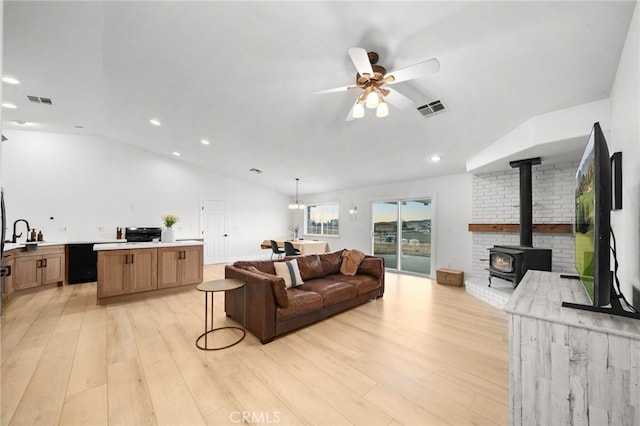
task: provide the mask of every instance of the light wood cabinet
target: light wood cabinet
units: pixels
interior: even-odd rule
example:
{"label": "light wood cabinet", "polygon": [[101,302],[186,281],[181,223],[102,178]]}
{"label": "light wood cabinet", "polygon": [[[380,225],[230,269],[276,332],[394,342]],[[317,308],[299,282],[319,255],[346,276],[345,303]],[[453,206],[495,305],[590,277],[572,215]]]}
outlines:
{"label": "light wood cabinet", "polygon": [[98,271],[97,294],[98,299],[120,295],[152,290],[157,288],[157,249],[136,249],[134,250],[115,250],[99,251],[98,256]]}
{"label": "light wood cabinet", "polygon": [[65,274],[65,259],[63,246],[50,246],[39,248],[32,252],[21,248],[15,256],[14,263],[12,285],[13,290],[20,290],[55,283],[63,283]]}
{"label": "light wood cabinet", "polygon": [[14,262],[14,254],[12,250],[8,252],[4,253],[3,257],[2,266],[6,270],[10,271],[10,275],[4,276],[2,279],[2,298],[10,297],[13,292],[13,286]]}
{"label": "light wood cabinet", "polygon": [[158,249],[158,288],[165,288],[200,283],[203,277],[203,270],[202,266],[203,260],[203,246],[185,246],[183,247],[167,247]]}

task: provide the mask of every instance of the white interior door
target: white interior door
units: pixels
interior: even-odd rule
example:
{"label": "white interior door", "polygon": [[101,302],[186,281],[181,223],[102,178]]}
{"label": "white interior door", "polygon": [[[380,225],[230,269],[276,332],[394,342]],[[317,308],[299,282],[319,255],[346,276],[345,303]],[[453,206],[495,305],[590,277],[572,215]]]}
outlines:
{"label": "white interior door", "polygon": [[204,263],[207,264],[221,263],[227,260],[228,239],[227,222],[227,203],[223,201],[203,200],[202,205],[202,229],[201,233],[205,243],[204,250]]}

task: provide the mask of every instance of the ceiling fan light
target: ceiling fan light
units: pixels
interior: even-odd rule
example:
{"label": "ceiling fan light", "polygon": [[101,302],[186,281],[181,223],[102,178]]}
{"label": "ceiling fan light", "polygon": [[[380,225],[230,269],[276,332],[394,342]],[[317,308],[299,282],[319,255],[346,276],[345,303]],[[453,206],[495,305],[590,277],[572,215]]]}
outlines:
{"label": "ceiling fan light", "polygon": [[356,103],[353,108],[352,113],[353,118],[363,118],[365,114],[365,110],[363,104],[361,103]]}
{"label": "ceiling fan light", "polygon": [[366,107],[370,109],[373,109],[377,107],[380,101],[378,93],[373,90],[368,93],[368,94],[366,98]]}
{"label": "ceiling fan light", "polygon": [[389,112],[388,106],[384,101],[378,104],[376,111],[376,116],[380,118],[383,118],[388,116]]}

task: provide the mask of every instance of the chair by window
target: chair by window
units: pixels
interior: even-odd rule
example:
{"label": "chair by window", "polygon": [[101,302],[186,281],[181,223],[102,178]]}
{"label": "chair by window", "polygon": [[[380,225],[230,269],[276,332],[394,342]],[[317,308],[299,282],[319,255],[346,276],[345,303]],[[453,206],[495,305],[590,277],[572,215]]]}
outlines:
{"label": "chair by window", "polygon": [[291,242],[287,241],[284,242],[284,247],[285,255],[288,256],[296,256],[301,254],[300,250],[294,248]]}
{"label": "chair by window", "polygon": [[273,259],[273,255],[275,254],[279,257],[280,259],[285,252],[282,250],[280,250],[275,240],[270,240],[272,250],[271,259]]}

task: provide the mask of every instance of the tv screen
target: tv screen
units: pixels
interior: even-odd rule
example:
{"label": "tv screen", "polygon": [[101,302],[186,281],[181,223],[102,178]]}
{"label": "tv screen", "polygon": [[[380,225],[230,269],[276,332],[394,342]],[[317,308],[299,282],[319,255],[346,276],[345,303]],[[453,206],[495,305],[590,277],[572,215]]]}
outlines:
{"label": "tv screen", "polygon": [[611,280],[610,273],[610,220],[611,198],[611,167],[607,144],[599,123],[595,123],[576,173],[575,196],[575,267],[586,290],[589,295],[594,306],[604,306],[609,304]]}

